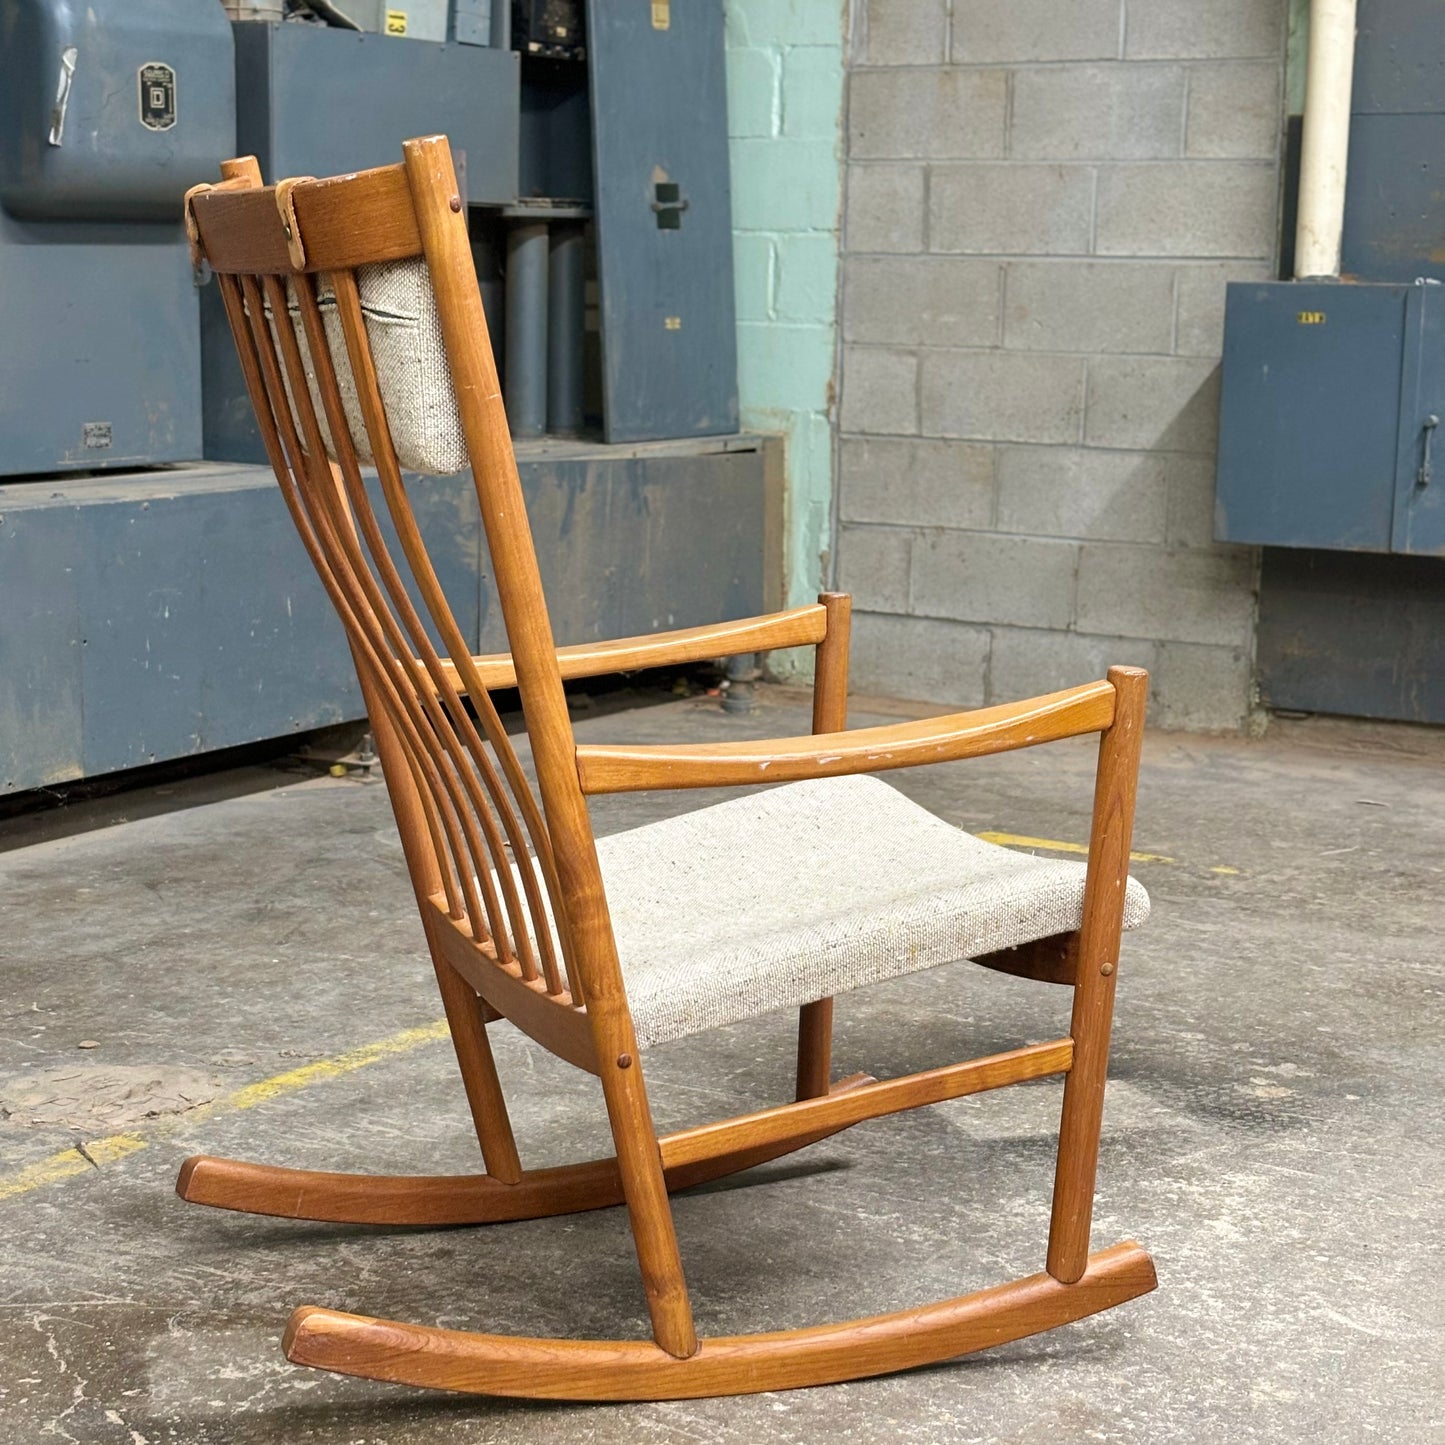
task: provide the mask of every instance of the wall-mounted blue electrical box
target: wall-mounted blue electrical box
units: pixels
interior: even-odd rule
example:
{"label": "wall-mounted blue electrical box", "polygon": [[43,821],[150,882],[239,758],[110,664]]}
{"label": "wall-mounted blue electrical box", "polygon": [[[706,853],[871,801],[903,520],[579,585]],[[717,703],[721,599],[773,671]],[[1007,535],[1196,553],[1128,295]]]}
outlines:
{"label": "wall-mounted blue electrical box", "polygon": [[1232,283],[1227,295],[1215,533],[1219,540],[1279,546],[1445,556],[1445,441],[1438,429],[1445,418],[1445,287],[1433,284],[1281,283]]}

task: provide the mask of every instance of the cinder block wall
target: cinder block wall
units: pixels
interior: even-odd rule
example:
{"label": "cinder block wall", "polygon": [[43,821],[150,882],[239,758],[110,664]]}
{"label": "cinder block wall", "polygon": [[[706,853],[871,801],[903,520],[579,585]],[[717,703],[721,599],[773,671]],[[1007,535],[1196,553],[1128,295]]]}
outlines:
{"label": "cinder block wall", "polygon": [[859,607],[854,674],[857,689],[963,705],[1005,700],[1095,677],[1108,662],[1142,663],[1154,672],[1153,721],[1169,727],[1237,728],[1249,711],[1257,557],[1211,541],[1224,282],[1274,273],[1287,0],[859,0],[850,39],[842,308],[839,578]]}
{"label": "cinder block wall", "polygon": [[[741,411],[744,426],[781,433],[788,439],[784,572],[789,602],[812,601],[826,580],[830,557],[833,444],[831,414],[835,393],[839,232],[841,203],[844,7],[840,0],[727,0],[729,115]],[[810,653],[779,653],[773,666],[783,670],[810,662]]]}

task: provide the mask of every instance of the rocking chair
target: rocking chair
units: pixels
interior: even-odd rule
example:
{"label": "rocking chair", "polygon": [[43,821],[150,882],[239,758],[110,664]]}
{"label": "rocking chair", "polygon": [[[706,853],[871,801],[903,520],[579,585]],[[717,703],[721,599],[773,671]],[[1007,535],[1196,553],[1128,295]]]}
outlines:
{"label": "rocking chair", "polygon": [[[1148,898],[1127,874],[1147,674],[1113,667],[1104,680],[1013,705],[845,731],[850,599],[841,594],[768,616],[593,645],[557,648],[550,627],[447,142],[435,136],[406,142],[402,164],[331,179],[262,184],[253,158],[225,163],[222,182],[186,196],[191,245],[216,276],[271,464],[304,545],[344,625],[362,686],[486,1170],[456,1177],[349,1176],[193,1156],[176,1187],[191,1202],[287,1218],[396,1225],[459,1225],[530,1219],[624,1203],[629,1213],[654,1339],[578,1340],[456,1332],[304,1306],[292,1315],[283,1344],[289,1360],[351,1375],[493,1395],[594,1400],[663,1399],[764,1391],[850,1380],[935,1362],[1075,1321],[1153,1289],[1152,1259],[1133,1241],[1088,1252],[1120,933],[1147,916]],[[1059,1073],[1066,1077],[1045,1272],[905,1311],[796,1330],[699,1340],[695,1331],[668,1194],[776,1158],[864,1120]],[[965,960],[1074,990],[1069,1036],[898,1078],[829,1080],[833,995],[947,962]],[[804,644],[817,648],[812,736],[696,745],[578,746],[570,725],[563,680]],[[1022,856],[956,830],[865,773],[990,754],[1088,733],[1101,734],[1088,866]],[[659,1138],[649,1109],[643,1063],[650,1046],[781,1008],[800,1010],[795,1100]],[[547,1170],[521,1167],[486,1030],[501,1017],[600,1082],[616,1156]],[[453,471],[472,466],[511,654],[473,657],[444,597],[414,518],[402,470]],[[587,800],[601,793],[742,784],[784,786],[596,841]],[[534,792],[492,702],[492,689],[518,688],[538,778]],[[747,934],[677,940],[679,918],[747,909]],[[361,471],[373,463],[400,552],[388,545]]]}

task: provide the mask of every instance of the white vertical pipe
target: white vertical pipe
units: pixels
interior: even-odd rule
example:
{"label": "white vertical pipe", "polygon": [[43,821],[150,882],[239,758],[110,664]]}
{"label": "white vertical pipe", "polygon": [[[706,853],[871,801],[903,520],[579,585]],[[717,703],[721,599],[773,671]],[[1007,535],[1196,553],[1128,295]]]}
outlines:
{"label": "white vertical pipe", "polygon": [[1345,196],[1356,29],[1356,0],[1311,0],[1309,38],[1294,272],[1297,278],[1339,276]]}

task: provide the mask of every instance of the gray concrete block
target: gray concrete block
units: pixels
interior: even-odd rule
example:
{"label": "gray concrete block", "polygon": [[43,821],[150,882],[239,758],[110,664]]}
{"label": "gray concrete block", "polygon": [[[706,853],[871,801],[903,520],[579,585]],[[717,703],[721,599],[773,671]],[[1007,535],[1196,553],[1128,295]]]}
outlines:
{"label": "gray concrete block", "polygon": [[952,58],[955,63],[981,63],[1115,58],[1120,54],[1122,0],[966,0],[953,0]]}
{"label": "gray concrete block", "polygon": [[846,178],[844,245],[848,252],[898,253],[924,250],[925,192],[925,169],[921,166],[910,166],[895,162],[865,164],[849,163]]}
{"label": "gray concrete block", "polygon": [[1211,549],[1216,545],[1213,540],[1213,522],[1215,487],[1215,463],[1212,457],[1168,454],[1168,509],[1166,527],[1166,541],[1172,547]]}
{"label": "gray concrete block", "polygon": [[864,438],[842,437],[839,452],[839,507],[842,520],[912,526],[987,529],[993,522],[995,449],[989,445],[948,440],[920,439]]}
{"label": "gray concrete block", "polygon": [[1073,543],[975,532],[941,531],[916,537],[912,557],[910,610],[917,615],[981,623],[995,623],[1044,628],[1066,628],[1072,622],[1078,549]]}
{"label": "gray concrete block", "polygon": [[1206,359],[1157,357],[1094,357],[1089,360],[1088,393],[1085,439],[1089,446],[1213,454],[1217,446],[1219,395],[1218,365]]}
{"label": "gray concrete block", "polygon": [[[1080,547],[1076,627],[1081,632],[1247,648],[1253,632],[1256,583],[1254,558],[1234,552],[1176,551],[1123,543],[1085,542]],[[915,586],[919,567],[915,556]]]}
{"label": "gray concrete block", "polygon": [[900,4],[898,0],[868,0],[861,16],[853,49],[856,63],[872,66],[901,65],[938,65],[947,62],[948,15],[945,0],[913,0]]}
{"label": "gray concrete block", "polygon": [[1170,545],[1206,549],[1214,547],[1214,457],[1178,457],[1180,464],[1169,483],[1169,515],[1165,525],[1165,539]]}
{"label": "gray concrete block", "polygon": [[965,347],[994,345],[998,339],[1001,293],[1001,267],[997,262],[940,256],[854,257],[845,262],[843,319],[844,339],[863,342]]}
{"label": "gray concrete block", "polygon": [[1174,460],[1169,454],[1101,451],[1067,447],[1006,446],[999,449],[997,527],[1002,532],[1051,536],[1162,543],[1166,536],[1170,475]]}
{"label": "gray concrete block", "polygon": [[1158,646],[1152,681],[1148,722],[1154,727],[1191,731],[1238,731],[1247,721],[1253,697],[1253,667],[1249,646],[1223,647],[1165,641]]}
{"label": "gray concrete block", "polygon": [[1177,157],[1181,152],[1185,111],[1186,73],[1184,67],[1114,64],[1054,66],[1022,69],[1015,74],[1009,136],[1009,155],[1026,159],[1141,159]]}
{"label": "gray concrete block", "polygon": [[976,707],[984,702],[990,639],[987,629],[946,621],[855,612],[852,625],[850,657],[850,692],[916,700],[961,707]]}
{"label": "gray concrete block", "polygon": [[1078,441],[1083,403],[1084,359],[1017,352],[937,352],[923,353],[920,387],[921,429],[925,435],[981,440],[1061,443]]}
{"label": "gray concrete block", "polygon": [[1266,262],[1228,262],[1183,266],[1178,269],[1175,349],[1178,354],[1218,358],[1222,355],[1226,286],[1231,281],[1260,281],[1272,279],[1276,274],[1274,266]]}
{"label": "gray concrete block", "polygon": [[1102,679],[1110,666],[1123,665],[1153,669],[1156,647],[1148,640],[1107,637],[1065,632],[1049,632],[1015,628],[996,628],[993,632],[989,678],[989,704],[1008,703]]}
{"label": "gray concrete block", "polygon": [[1190,72],[1185,151],[1190,157],[1274,159],[1280,154],[1284,121],[1280,90],[1282,77],[1278,60],[1224,62],[1193,67]]}
{"label": "gray concrete block", "polygon": [[1012,163],[1008,165],[937,165],[931,169],[928,220],[928,242],[930,251],[1017,255],[1084,255],[1090,251],[1094,198],[1094,175],[1090,167]]}
{"label": "gray concrete block", "polygon": [[1169,353],[1173,339],[1175,293],[1173,267],[1131,262],[1079,262],[1065,261],[1012,262],[1007,267],[1004,340],[1006,348],[1093,353]]}
{"label": "gray concrete block", "polygon": [[1282,57],[1285,40],[1285,23],[1289,0],[1146,0],[1128,5],[1124,55],[1129,59],[1189,57],[1212,58]]}
{"label": "gray concrete block", "polygon": [[937,68],[910,68],[897,70],[857,71],[850,78],[848,106],[849,155],[860,158],[982,158],[1003,156],[1008,75],[1004,71]]}
{"label": "gray concrete block", "polygon": [[840,428],[844,431],[877,434],[909,435],[918,433],[918,359],[914,352],[848,345],[843,352]]}
{"label": "gray concrete block", "polygon": [[910,553],[913,534],[903,528],[870,526],[843,526],[838,533],[838,584],[841,589],[852,594],[856,606],[865,610],[895,613],[907,613],[909,597]]}
{"label": "gray concrete block", "polygon": [[1180,161],[1100,168],[1095,249],[1101,255],[1225,257],[1269,259],[1274,253],[1276,230],[1276,169],[1273,163]]}

